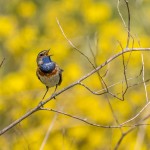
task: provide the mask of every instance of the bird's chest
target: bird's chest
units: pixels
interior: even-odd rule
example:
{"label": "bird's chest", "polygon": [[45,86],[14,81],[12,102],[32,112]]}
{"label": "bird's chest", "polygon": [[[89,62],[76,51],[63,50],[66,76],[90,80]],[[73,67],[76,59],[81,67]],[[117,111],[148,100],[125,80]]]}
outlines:
{"label": "bird's chest", "polygon": [[42,75],[38,74],[39,78],[43,84],[44,84],[50,88],[51,87],[55,86],[59,83],[60,77],[58,73],[50,75],[48,74]]}

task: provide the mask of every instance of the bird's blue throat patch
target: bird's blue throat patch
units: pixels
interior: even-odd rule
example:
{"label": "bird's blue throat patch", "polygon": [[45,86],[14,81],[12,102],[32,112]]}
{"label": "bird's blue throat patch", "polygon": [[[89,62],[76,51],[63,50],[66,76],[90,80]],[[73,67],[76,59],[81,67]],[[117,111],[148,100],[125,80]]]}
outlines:
{"label": "bird's blue throat patch", "polygon": [[46,63],[52,62],[51,58],[48,56],[44,57],[43,56],[42,62],[43,60],[43,64]]}
{"label": "bird's blue throat patch", "polygon": [[43,57],[42,62],[43,60],[43,64],[40,65],[40,68],[42,72],[47,73],[51,73],[55,68],[55,63],[51,60],[49,56],[45,56],[47,57]]}

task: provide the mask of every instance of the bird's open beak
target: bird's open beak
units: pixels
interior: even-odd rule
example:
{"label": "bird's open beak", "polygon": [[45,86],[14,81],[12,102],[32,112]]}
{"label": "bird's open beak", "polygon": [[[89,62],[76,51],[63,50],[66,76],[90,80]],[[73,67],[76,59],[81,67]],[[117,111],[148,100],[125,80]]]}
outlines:
{"label": "bird's open beak", "polygon": [[47,49],[46,55],[51,57],[52,56],[54,55],[50,54],[49,55],[50,48],[48,51]]}
{"label": "bird's open beak", "polygon": [[49,54],[50,49],[49,48],[46,52],[46,55],[50,55]]}

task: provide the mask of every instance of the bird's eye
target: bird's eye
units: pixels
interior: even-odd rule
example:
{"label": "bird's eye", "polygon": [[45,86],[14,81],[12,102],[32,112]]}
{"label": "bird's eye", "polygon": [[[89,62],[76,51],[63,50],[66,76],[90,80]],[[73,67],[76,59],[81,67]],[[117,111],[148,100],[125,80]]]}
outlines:
{"label": "bird's eye", "polygon": [[40,56],[44,56],[43,52],[42,54],[41,52]]}

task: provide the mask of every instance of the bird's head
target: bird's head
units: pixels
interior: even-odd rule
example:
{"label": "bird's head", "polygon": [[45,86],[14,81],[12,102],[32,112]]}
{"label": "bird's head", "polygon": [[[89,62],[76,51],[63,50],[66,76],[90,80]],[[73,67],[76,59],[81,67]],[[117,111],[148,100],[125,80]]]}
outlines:
{"label": "bird's head", "polygon": [[51,56],[53,56],[49,54],[49,51],[51,50],[44,50],[40,52],[37,57],[36,62],[37,60],[37,65],[39,66],[43,64],[44,63],[52,62],[51,61],[50,55]]}

